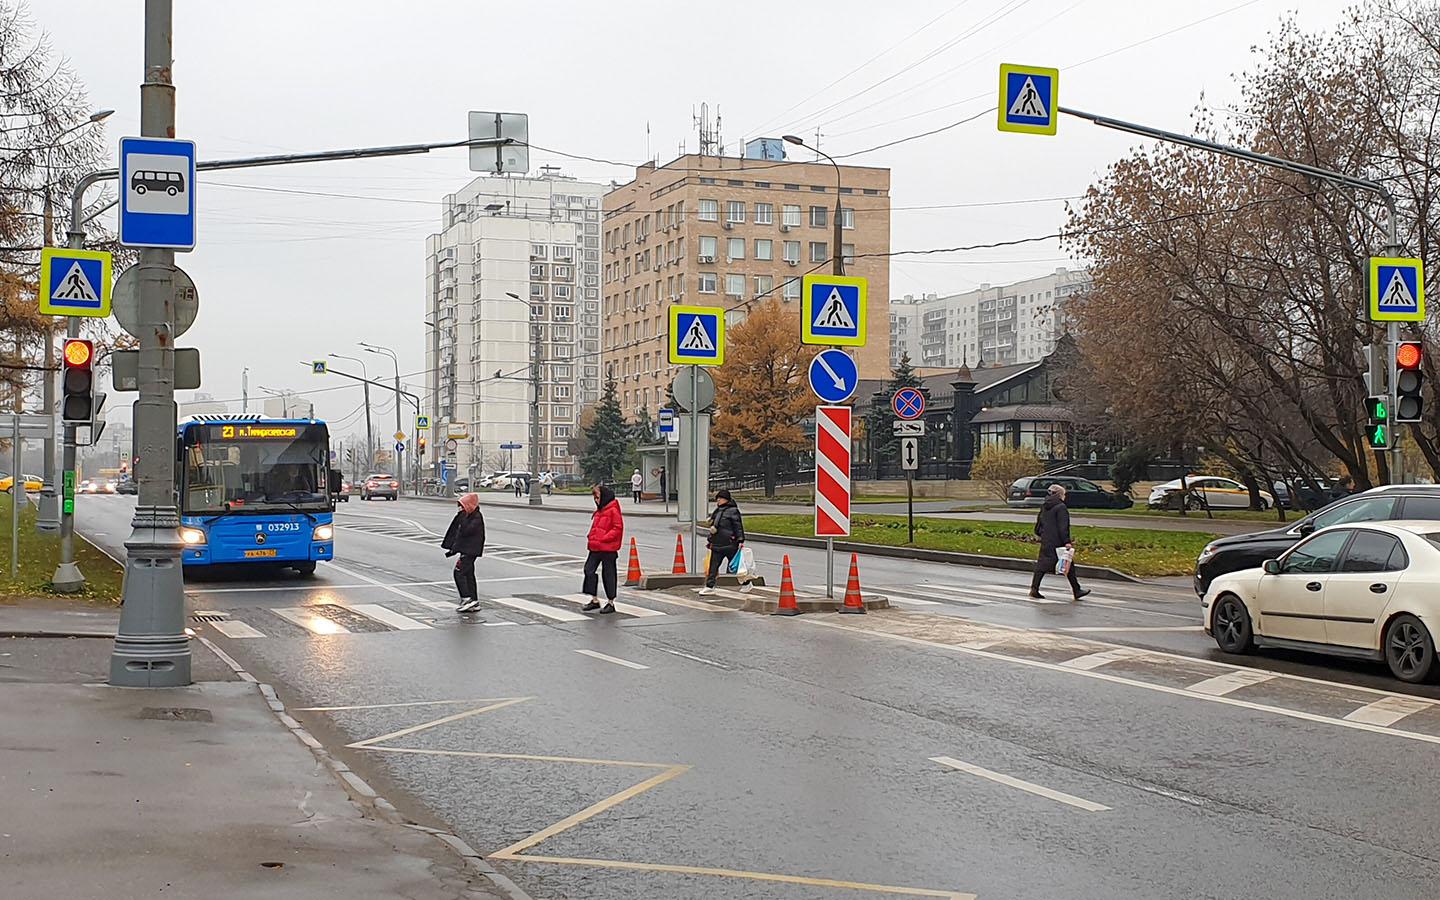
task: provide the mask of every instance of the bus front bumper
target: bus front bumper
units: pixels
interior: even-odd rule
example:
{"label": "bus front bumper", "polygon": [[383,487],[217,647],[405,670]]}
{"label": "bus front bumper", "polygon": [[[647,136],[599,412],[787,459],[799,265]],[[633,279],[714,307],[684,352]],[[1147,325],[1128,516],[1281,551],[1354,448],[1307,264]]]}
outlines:
{"label": "bus front bumper", "polygon": [[333,540],[308,542],[308,550],[301,544],[281,545],[260,549],[250,547],[214,553],[215,547],[211,545],[186,545],[182,555],[182,564],[188,566],[199,566],[225,564],[260,563],[274,563],[281,564],[308,561],[325,561],[333,558]]}

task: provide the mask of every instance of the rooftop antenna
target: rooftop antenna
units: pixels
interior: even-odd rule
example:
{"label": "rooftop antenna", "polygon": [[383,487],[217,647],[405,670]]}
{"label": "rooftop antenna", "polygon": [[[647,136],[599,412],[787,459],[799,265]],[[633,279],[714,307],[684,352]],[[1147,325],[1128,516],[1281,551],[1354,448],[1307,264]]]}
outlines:
{"label": "rooftop antenna", "polygon": [[694,116],[692,107],[692,123],[698,130],[699,156],[717,156],[716,150],[717,138],[716,130],[712,129],[709,114],[708,103],[702,102],[700,106],[699,117]]}
{"label": "rooftop antenna", "polygon": [[820,159],[820,154],[819,149],[821,145],[822,133],[818,125],[815,132],[815,137],[813,147],[815,151],[815,160],[817,163]]}

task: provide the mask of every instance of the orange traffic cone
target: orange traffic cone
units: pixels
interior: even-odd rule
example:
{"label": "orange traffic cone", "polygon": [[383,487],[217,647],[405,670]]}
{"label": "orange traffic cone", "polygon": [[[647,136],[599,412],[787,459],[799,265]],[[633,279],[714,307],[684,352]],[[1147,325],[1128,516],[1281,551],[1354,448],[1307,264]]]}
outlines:
{"label": "orange traffic cone", "polygon": [[802,614],[798,607],[792,577],[789,558],[785,554],[782,565],[782,580],[780,590],[778,607],[774,615],[793,616]]}
{"label": "orange traffic cone", "polygon": [[864,614],[866,610],[862,599],[859,579],[857,554],[852,553],[851,562],[843,604],[837,611],[841,613],[854,614]]}
{"label": "orange traffic cone", "polygon": [[686,562],[684,554],[683,539],[682,535],[677,534],[676,546],[672,568],[672,574],[686,574]]}
{"label": "orange traffic cone", "polygon": [[640,565],[636,540],[633,536],[631,542],[628,568],[625,583],[626,586],[635,586],[639,584],[643,575]]}

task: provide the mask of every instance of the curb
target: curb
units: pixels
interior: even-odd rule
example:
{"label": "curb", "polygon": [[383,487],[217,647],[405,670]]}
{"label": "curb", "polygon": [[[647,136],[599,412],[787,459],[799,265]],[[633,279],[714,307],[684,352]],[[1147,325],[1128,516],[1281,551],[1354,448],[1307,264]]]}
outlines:
{"label": "curb", "polygon": [[[510,508],[523,509],[537,509],[541,511],[590,515],[593,511],[586,508],[576,508],[548,505],[533,507],[526,504],[498,503],[486,503],[485,494],[481,493],[481,508],[493,510]],[[673,513],[632,510],[622,505],[626,518],[632,516],[662,518],[673,518]],[[456,497],[436,497],[407,495],[405,499],[412,499],[433,502],[447,503],[453,506]]]}
{"label": "curb", "polygon": [[[902,547],[837,540],[834,544],[835,550],[879,556],[1027,572],[1033,572],[1034,560],[914,548]],[[1079,564],[1074,567],[1078,576],[1094,579],[1143,584],[1144,580],[1112,568]],[[747,531],[747,539],[760,542],[823,549],[826,545],[825,539],[785,536]]]}
{"label": "curb", "polygon": [[195,636],[199,641],[231,668],[240,679],[255,685],[277,718],[316,758],[330,769],[355,804],[388,822],[431,835],[462,858],[467,865],[485,877],[493,886],[512,900],[535,900],[510,879],[496,870],[482,855],[453,833],[420,825],[407,820],[392,803],[379,794],[343,762],[333,757],[307,729],[287,713],[284,705],[271,685],[260,682],[222,649],[203,636]]}
{"label": "curb", "polygon": [[0,630],[0,638],[33,638],[56,639],[108,639],[113,640],[116,636],[115,632],[54,631],[42,629],[21,630],[17,629]]}

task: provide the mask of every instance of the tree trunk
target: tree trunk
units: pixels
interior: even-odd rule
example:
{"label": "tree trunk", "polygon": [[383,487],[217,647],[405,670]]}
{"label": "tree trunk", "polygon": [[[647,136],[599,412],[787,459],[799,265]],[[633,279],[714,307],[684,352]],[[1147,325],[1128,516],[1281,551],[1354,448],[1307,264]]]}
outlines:
{"label": "tree trunk", "polygon": [[776,492],[776,469],[773,449],[767,447],[763,452],[764,493],[767,499],[774,499]]}

